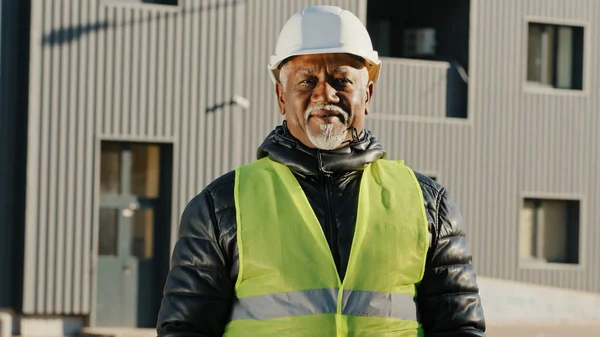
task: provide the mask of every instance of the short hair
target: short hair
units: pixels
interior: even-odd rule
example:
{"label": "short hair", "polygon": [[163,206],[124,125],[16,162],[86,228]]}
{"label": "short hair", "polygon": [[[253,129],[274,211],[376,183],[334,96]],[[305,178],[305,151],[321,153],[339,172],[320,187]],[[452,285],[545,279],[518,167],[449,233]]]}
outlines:
{"label": "short hair", "polygon": [[281,70],[285,64],[289,62],[290,60],[297,56],[295,55],[291,56],[290,56],[282,60],[279,64],[277,68],[277,70]]}
{"label": "short hair", "polygon": [[[281,83],[281,76],[282,68],[293,59],[299,55],[292,55],[282,60],[278,65],[275,71],[276,71],[276,82]],[[355,60],[357,61],[357,63],[362,65],[366,67],[368,71],[371,64],[367,62],[367,60],[357,55],[348,53],[344,53],[347,55],[351,57]]]}

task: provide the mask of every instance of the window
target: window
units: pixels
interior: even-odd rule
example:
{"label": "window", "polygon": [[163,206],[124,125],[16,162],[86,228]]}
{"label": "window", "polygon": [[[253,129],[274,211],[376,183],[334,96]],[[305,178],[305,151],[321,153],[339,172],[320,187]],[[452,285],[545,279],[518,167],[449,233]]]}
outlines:
{"label": "window", "polygon": [[583,58],[583,27],[568,26],[536,23],[529,23],[528,27],[527,68],[527,80],[529,84],[539,86],[563,89],[582,90]]}
{"label": "window", "polygon": [[[373,47],[378,51],[380,56],[399,58],[408,58],[430,60],[448,63],[447,77],[445,85],[445,97],[437,97],[434,99],[445,100],[445,118],[468,118],[468,84],[469,62],[470,20],[471,0],[405,0],[399,1],[377,0],[367,0],[366,26],[373,43]],[[431,88],[438,87],[442,84],[432,78],[428,79],[429,70],[420,66],[409,70],[414,71],[419,81],[428,81]],[[408,96],[403,98],[418,101],[420,96],[407,89]],[[402,84],[402,90],[412,85],[412,83]]]}
{"label": "window", "polygon": [[118,256],[118,249],[117,251],[118,244],[118,214],[117,210],[113,209],[100,209],[99,217],[99,221],[101,229],[102,229],[99,233],[98,254],[106,256],[108,255],[113,256]]}
{"label": "window", "polygon": [[178,6],[179,4],[179,0],[103,0],[104,3],[112,5],[118,5],[116,6],[122,5],[143,4],[141,5],[148,4],[155,5]]}
{"label": "window", "polygon": [[155,208],[159,207],[161,159],[161,146],[153,144],[141,144],[110,142],[104,141],[101,147],[100,194],[101,200],[99,222],[99,256],[117,256],[124,254],[142,259],[150,259],[154,256]]}
{"label": "window", "polygon": [[575,264],[579,263],[579,216],[580,202],[575,200],[524,199],[522,207],[520,223],[519,254],[521,261],[530,262],[558,263]]}

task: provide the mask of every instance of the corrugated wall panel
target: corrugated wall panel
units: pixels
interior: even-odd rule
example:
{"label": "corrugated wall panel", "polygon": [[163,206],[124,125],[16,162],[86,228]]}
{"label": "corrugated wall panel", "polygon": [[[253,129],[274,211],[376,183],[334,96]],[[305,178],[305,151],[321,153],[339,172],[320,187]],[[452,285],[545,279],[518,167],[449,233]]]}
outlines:
{"label": "corrugated wall panel", "polygon": [[[597,146],[600,142],[600,135],[597,131],[600,127],[600,116],[595,112],[600,105],[600,99],[599,95],[591,95],[590,99],[590,103],[595,111],[591,111],[583,118],[587,126],[587,131],[582,139],[585,143],[584,151],[589,154],[588,160],[590,165],[583,165],[585,168],[583,179],[585,180],[589,193],[586,203],[588,211],[585,215],[585,219],[587,226],[584,231],[585,237],[589,238],[583,247],[587,253],[585,257],[589,265],[597,264],[597,260],[593,260],[600,255],[600,226],[593,221],[600,218],[600,210],[594,206],[600,203],[600,193],[598,189],[592,187],[600,185],[600,179],[597,174],[597,168],[600,167],[600,151]],[[600,283],[600,268],[591,269],[586,278],[586,284]],[[600,59],[600,47],[597,47],[586,54],[590,56],[589,64],[599,65]],[[597,93],[600,87],[600,77],[587,75],[591,77],[590,81],[590,90]],[[592,1],[590,5],[590,12],[600,16],[600,3]],[[589,30],[589,34],[598,34],[600,30],[599,26],[594,24],[595,30]]]}
{"label": "corrugated wall panel", "polygon": [[[372,114],[366,123],[379,137],[388,150],[390,158],[403,158],[416,169],[428,173],[438,172],[441,183],[448,187],[460,206],[466,221],[476,267],[479,274],[542,284],[600,292],[600,271],[595,259],[599,252],[600,232],[595,222],[599,215],[593,206],[599,202],[595,187],[600,182],[594,174],[600,152],[593,144],[599,144],[600,140],[595,130],[599,126],[597,89],[599,85],[596,75],[589,81],[588,95],[555,92],[550,94],[526,92],[523,85],[525,78],[525,57],[526,17],[590,24],[585,33],[595,37],[599,32],[595,22],[600,21],[600,4],[587,0],[574,2],[556,1],[550,4],[546,1],[515,0],[496,2],[472,0],[472,4],[469,120],[463,123],[442,119],[419,119],[430,114],[435,105],[424,105],[425,112],[419,111],[416,118],[388,116],[389,113],[404,113],[402,105],[393,96],[404,82],[413,83],[427,80],[425,72],[415,79],[413,71],[397,72],[393,81],[383,80],[376,85]],[[520,201],[525,192],[545,196],[582,196],[582,266],[574,269],[567,266],[551,266],[539,269],[523,269],[519,267],[518,248]],[[598,59],[598,47],[586,38],[592,59],[585,62],[585,74],[594,74]],[[419,97],[415,91],[407,91],[398,97]]]}
{"label": "corrugated wall panel", "polygon": [[[587,247],[581,268],[575,270],[558,266],[532,270],[518,268],[518,226],[521,196],[525,193],[541,196],[582,196],[585,202],[598,203],[592,187],[599,183],[587,167],[593,166],[599,152],[587,147],[598,139],[589,125],[597,122],[598,100],[595,96],[565,93],[534,93],[525,91],[523,84],[525,77],[525,57],[526,17],[559,22],[599,22],[598,4],[585,0],[573,2],[559,1],[512,0],[499,2],[477,1],[473,25],[476,66],[471,72],[472,83],[478,83],[473,91],[476,153],[477,171],[474,178],[483,186],[474,200],[477,211],[466,216],[485,227],[475,232],[477,266],[482,274],[550,285],[594,291],[600,291],[597,263],[592,263],[599,240],[594,220],[598,215],[593,207],[583,207],[582,224],[586,233],[583,237],[582,247]],[[594,74],[597,62],[587,60],[584,72]],[[584,34],[598,34],[597,26],[593,23]],[[593,49],[591,54],[597,61],[597,45],[585,45]],[[589,93],[597,92],[598,84],[595,78]]]}
{"label": "corrugated wall panel", "polygon": [[190,75],[186,78],[184,90],[187,94],[182,95],[187,98],[184,104],[184,111],[188,111],[191,113],[182,115],[182,127],[187,126],[181,135],[189,140],[188,157],[189,158],[187,166],[188,185],[192,188],[197,188],[197,175],[191,173],[198,167],[198,159],[197,155],[199,147],[203,147],[203,143],[199,141],[199,134],[203,134],[200,122],[205,114],[201,113],[202,104],[204,100],[199,101],[198,98],[200,94],[199,83],[196,76],[207,68],[200,68],[200,63],[206,57],[199,57],[201,53],[199,46],[201,27],[201,20],[192,20],[190,15],[189,20],[185,21],[186,42],[189,52],[185,55],[190,57],[185,62],[190,65],[188,69]]}
{"label": "corrugated wall panel", "polygon": [[[266,69],[280,27],[292,13],[320,1],[266,0],[231,1],[203,0],[181,0],[179,7],[162,10],[156,6],[109,6],[97,0],[32,0],[30,107],[27,200],[27,240],[24,308],[27,313],[88,313],[92,305],[92,273],[96,243],[94,184],[98,184],[98,152],[100,139],[173,142],[174,146],[172,216],[174,241],[179,217],[186,203],[214,178],[255,157],[256,148],[280,120],[273,86]],[[599,5],[590,0],[578,0],[575,6],[531,0],[484,1],[472,0],[469,120],[445,119],[446,74],[445,63],[385,59],[382,80],[376,85],[372,111],[367,124],[388,148],[389,158],[403,158],[416,169],[438,177],[456,199],[465,218],[479,274],[598,291],[600,271],[592,259],[599,254],[600,231],[593,223],[600,215],[593,205],[597,204],[599,195],[593,188],[600,154],[593,146],[587,151],[573,151],[600,140],[595,130],[599,124],[597,95],[578,96],[523,93],[524,16],[548,16],[586,22],[600,19]],[[517,264],[519,201],[524,192],[584,195],[584,265],[581,271],[557,270],[521,270]],[[366,19],[366,2],[341,0],[328,2],[347,8]],[[593,61],[586,62],[586,74],[597,70],[598,56],[592,52]],[[236,96],[249,101],[248,110],[233,102]],[[591,94],[599,87],[596,77],[591,79]],[[599,34],[597,25],[591,25],[586,34]]]}
{"label": "corrugated wall panel", "polygon": [[[171,84],[173,88],[169,95],[172,103],[172,109],[171,114],[172,120],[171,124],[174,135],[180,135],[181,96],[179,96],[182,86],[181,82],[182,74],[184,73],[182,63],[182,46],[183,40],[181,35],[183,30],[182,25],[183,20],[178,15],[171,20],[169,40],[173,41],[171,45],[172,49],[169,51],[171,63],[167,65],[169,71],[173,76]],[[175,142],[173,150],[173,182],[174,186],[182,186],[186,183],[180,179],[183,179],[179,172],[182,168],[181,159],[181,144]],[[180,207],[181,191],[173,188],[173,195],[171,204],[172,210],[172,219],[171,246],[173,246],[177,237],[178,221],[176,211]]]}
{"label": "corrugated wall panel", "polygon": [[[67,3],[39,3],[37,9],[32,10],[32,18],[35,22],[31,39],[32,69],[30,99],[30,112],[29,135],[36,134],[42,135],[40,139],[30,138],[26,232],[27,230],[27,247],[36,249],[26,249],[24,296],[24,312],[72,312],[72,297],[70,293],[74,283],[74,255],[73,248],[76,244],[73,238],[75,225],[74,221],[82,210],[75,207],[74,189],[75,183],[75,160],[79,154],[76,150],[77,110],[77,87],[78,63],[75,58],[79,50],[77,45],[61,45],[60,42],[72,38],[75,31],[66,29],[56,30],[51,34],[44,35],[44,31],[51,31],[54,25],[61,27],[69,24],[72,17],[78,17],[79,11],[77,4]],[[47,44],[46,49],[41,46]]]}
{"label": "corrugated wall panel", "polygon": [[[597,131],[600,127],[600,116],[596,113],[588,113],[584,120],[587,126],[585,135],[582,140],[586,144],[583,148],[585,152],[589,153],[589,165],[583,165],[585,169],[583,179],[590,179],[586,181],[589,186],[589,194],[585,204],[588,211],[585,215],[585,219],[587,226],[584,232],[584,237],[590,238],[585,243],[584,249],[588,253],[585,257],[589,264],[597,264],[597,258],[600,254],[600,227],[594,220],[600,218],[600,211],[595,207],[600,201],[600,193],[598,188],[592,188],[592,186],[600,186],[600,178],[598,178],[597,171],[600,166],[600,151],[597,146],[600,142],[600,135]],[[587,284],[599,283],[600,277],[600,268],[590,270],[585,279]],[[589,64],[600,65],[600,52],[598,52],[599,47],[596,47],[595,52],[588,53],[591,59]],[[600,76],[591,76],[590,83],[592,92],[597,92],[600,87]],[[600,106],[600,99],[599,95],[591,95],[590,102],[594,108]],[[592,2],[590,11],[593,13],[600,13],[600,2]],[[589,32],[589,34],[598,34],[600,28],[596,26],[595,30]]]}
{"label": "corrugated wall panel", "polygon": [[[64,276],[57,282],[64,285],[58,288],[55,308],[56,312],[73,312],[72,300],[73,302],[72,292],[68,289],[73,289],[74,241],[74,226],[75,214],[79,212],[75,205],[75,186],[76,142],[77,128],[78,73],[78,52],[81,45],[77,44],[70,47],[68,51],[68,57],[63,58],[67,73],[65,87],[69,90],[63,98],[65,114],[64,118],[66,122],[64,134],[64,142],[63,149],[65,157],[63,160],[61,180],[67,184],[59,193],[59,198],[65,202],[61,207],[58,222],[63,224],[62,233],[58,236],[62,239],[58,244],[60,254],[58,259],[61,263],[58,274]],[[76,25],[80,25],[79,1],[71,0],[63,11],[63,15]]]}
{"label": "corrugated wall panel", "polygon": [[226,156],[228,149],[223,142],[224,131],[226,136],[230,138],[230,130],[224,130],[224,120],[227,113],[227,100],[232,97],[224,93],[229,90],[224,86],[225,80],[225,67],[232,66],[223,62],[227,55],[228,50],[226,46],[228,42],[225,39],[225,30],[229,29],[228,24],[225,20],[225,10],[218,10],[213,17],[212,26],[213,33],[212,37],[216,42],[213,48],[210,49],[212,64],[208,66],[214,71],[212,76],[214,88],[212,106],[222,105],[222,108],[213,112],[214,118],[214,122],[212,144],[206,144],[212,147],[215,151],[212,161],[213,165],[211,176],[216,177],[226,172],[222,164],[222,158]]}
{"label": "corrugated wall panel", "polygon": [[[103,123],[100,131],[102,135],[111,138],[148,139],[173,140],[172,120],[166,116],[171,113],[171,107],[165,103],[173,94],[166,60],[171,50],[166,47],[170,42],[167,35],[177,12],[171,10],[164,12],[154,7],[119,7],[117,2],[107,6],[101,2],[95,4],[105,17],[102,22],[97,22],[99,34],[102,29],[105,62],[102,64],[105,90],[103,94],[106,104],[102,108]],[[193,9],[190,9],[190,15],[182,15],[182,18],[193,17]]]}
{"label": "corrugated wall panel", "polygon": [[100,145],[97,135],[101,132],[103,125],[103,114],[97,112],[103,110],[107,103],[105,95],[106,91],[105,82],[106,47],[104,44],[106,40],[108,24],[106,17],[108,10],[92,0],[89,4],[89,19],[90,23],[89,46],[86,63],[88,67],[87,80],[87,99],[86,130],[88,136],[93,133],[94,137],[85,137],[85,147],[86,151],[84,168],[85,172],[85,191],[83,197],[85,198],[84,219],[82,226],[84,227],[82,252],[83,266],[81,277],[82,283],[81,304],[81,314],[89,313],[94,303],[95,295],[92,284],[93,280],[93,271],[96,267],[97,257],[93,252],[97,252],[98,242],[93,239],[97,237],[98,228],[97,217],[100,198],[96,197],[94,186],[100,186],[100,161],[96,160],[99,155]]}
{"label": "corrugated wall panel", "polygon": [[[50,116],[46,129],[47,143],[47,154],[45,163],[48,169],[47,178],[41,181],[47,181],[48,186],[45,198],[47,207],[46,212],[40,214],[40,221],[45,227],[45,234],[40,239],[46,242],[42,245],[46,248],[41,253],[41,259],[45,260],[46,268],[44,277],[46,281],[41,290],[44,296],[38,303],[45,312],[53,313],[56,276],[56,257],[57,253],[56,240],[56,234],[58,227],[56,220],[58,197],[58,161],[61,154],[59,141],[61,117],[60,94],[67,90],[61,90],[61,44],[54,44],[50,49],[50,58],[47,63],[50,74],[50,81],[52,86],[49,93],[49,109],[46,113]],[[62,2],[54,2],[48,12],[50,24],[54,27],[61,27]],[[65,30],[57,31],[57,39],[64,39]]]}
{"label": "corrugated wall panel", "polygon": [[[174,143],[173,235],[175,234],[180,213],[187,202],[213,179],[239,164],[252,160],[259,143],[280,120],[266,66],[280,27],[288,16],[306,6],[319,2],[272,1],[269,6],[260,1],[182,0],[176,8],[140,5],[122,5],[118,2],[62,0],[45,1],[33,0],[31,53],[33,57],[30,96],[31,110],[29,159],[27,205],[27,248],[24,297],[24,312],[35,314],[74,314],[89,313],[94,303],[93,275],[98,231],[96,224],[98,173],[97,153],[101,139],[132,141],[165,141]],[[335,1],[358,13],[364,12],[364,2]],[[235,96],[248,99],[250,106],[247,110],[232,101]]]}
{"label": "corrugated wall panel", "polygon": [[[167,97],[155,97],[179,95],[167,83],[169,75],[164,58],[168,56],[162,27],[173,27],[175,13],[158,9],[109,7],[97,1],[59,0],[53,1],[32,1],[31,54],[29,102],[30,107],[26,215],[26,243],[23,300],[23,312],[33,314],[88,314],[92,305],[92,277],[97,230],[94,225],[97,200],[94,196],[95,177],[99,166],[95,159],[99,137],[115,139],[147,141],[167,141],[173,137],[172,124],[180,120],[175,114],[166,118]],[[148,43],[140,45],[138,37],[146,37]],[[142,55],[148,55],[148,61],[138,62]],[[149,76],[141,81],[142,74]]]}
{"label": "corrugated wall panel", "polygon": [[426,61],[406,59],[383,58],[381,77],[377,83],[372,106],[373,110],[383,114],[446,118],[446,95],[447,73],[450,64],[443,62]]}
{"label": "corrugated wall panel", "polygon": [[[191,33],[190,28],[191,16],[181,16],[177,21],[177,40],[181,42],[178,46],[178,57],[181,61],[178,66],[181,70],[180,77],[176,78],[180,86],[178,91],[182,96],[174,98],[178,101],[178,108],[174,113],[178,115],[178,119],[176,129],[177,134],[180,139],[188,139],[189,130],[188,115],[184,112],[189,110],[189,103],[187,99],[189,95],[189,81],[190,69],[189,65],[190,53],[185,50],[192,47],[189,44],[189,37]],[[188,157],[187,153],[189,153],[188,142],[179,142],[178,156],[179,168],[177,176],[181,179],[179,186],[186,186],[187,182],[189,169],[187,160],[185,161]],[[189,187],[180,190],[179,194],[183,199]]]}
{"label": "corrugated wall panel", "polygon": [[[77,139],[75,152],[73,156],[76,166],[74,175],[75,181],[75,188],[71,190],[75,201],[73,218],[74,236],[69,244],[72,244],[72,252],[66,256],[73,255],[73,267],[72,276],[66,279],[72,278],[72,288],[72,292],[67,292],[71,297],[72,301],[66,299],[67,309],[75,314],[82,314],[83,280],[84,269],[83,264],[84,259],[83,252],[85,233],[86,226],[83,219],[90,219],[84,216],[86,211],[85,200],[86,185],[86,155],[79,160],[78,156],[89,152],[85,144],[90,141],[85,139],[87,123],[87,118],[90,114],[82,113],[88,110],[88,101],[93,101],[92,96],[88,95],[89,79],[88,73],[92,72],[91,63],[88,63],[91,47],[88,36],[82,36],[76,57],[77,74],[76,97],[76,103],[73,107],[76,123],[76,134],[74,139]],[[79,2],[79,25],[85,27],[91,25],[89,2]]]}
{"label": "corrugated wall panel", "polygon": [[[215,83],[217,74],[214,65],[215,48],[217,43],[216,32],[216,20],[217,12],[211,11],[205,19],[209,22],[207,26],[208,34],[208,43],[203,56],[207,61],[205,71],[207,75],[207,81],[213,81],[206,89],[207,93],[206,102],[208,109],[215,109],[216,100],[215,97]],[[206,150],[206,156],[202,166],[204,181],[210,181],[214,167],[215,157],[220,151],[216,149],[214,143],[215,135],[216,113],[212,111],[206,114],[206,127],[204,130],[204,146]],[[182,199],[184,202],[192,196],[195,191],[188,189]]]}

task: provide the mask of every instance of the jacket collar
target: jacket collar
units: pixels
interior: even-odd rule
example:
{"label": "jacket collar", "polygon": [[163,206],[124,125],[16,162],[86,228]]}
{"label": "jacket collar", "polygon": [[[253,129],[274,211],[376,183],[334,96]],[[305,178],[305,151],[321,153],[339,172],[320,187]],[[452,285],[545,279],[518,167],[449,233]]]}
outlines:
{"label": "jacket collar", "polygon": [[364,129],[361,134],[346,146],[338,149],[329,151],[309,148],[293,137],[289,131],[285,122],[281,125],[276,127],[267,137],[258,149],[257,154],[258,159],[268,157],[272,160],[288,166],[291,170],[304,175],[331,174],[362,170],[375,161],[385,157],[385,152],[379,142],[371,131]]}

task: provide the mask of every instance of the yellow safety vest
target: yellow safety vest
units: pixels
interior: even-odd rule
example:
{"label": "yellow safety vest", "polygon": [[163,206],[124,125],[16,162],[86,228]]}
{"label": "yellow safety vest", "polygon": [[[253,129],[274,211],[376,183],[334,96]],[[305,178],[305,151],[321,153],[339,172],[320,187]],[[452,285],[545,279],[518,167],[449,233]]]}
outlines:
{"label": "yellow safety vest", "polygon": [[230,322],[226,325],[225,337],[410,337],[423,336],[415,302],[416,286],[423,276],[428,245],[428,230],[421,188],[412,170],[399,161],[377,160],[364,170],[360,185],[355,231],[345,278],[340,280],[331,252],[321,227],[299,183],[288,168],[267,158],[263,158],[250,164],[237,168],[235,178],[235,202],[237,213],[237,241],[239,252],[239,274],[235,289],[236,298]]}

